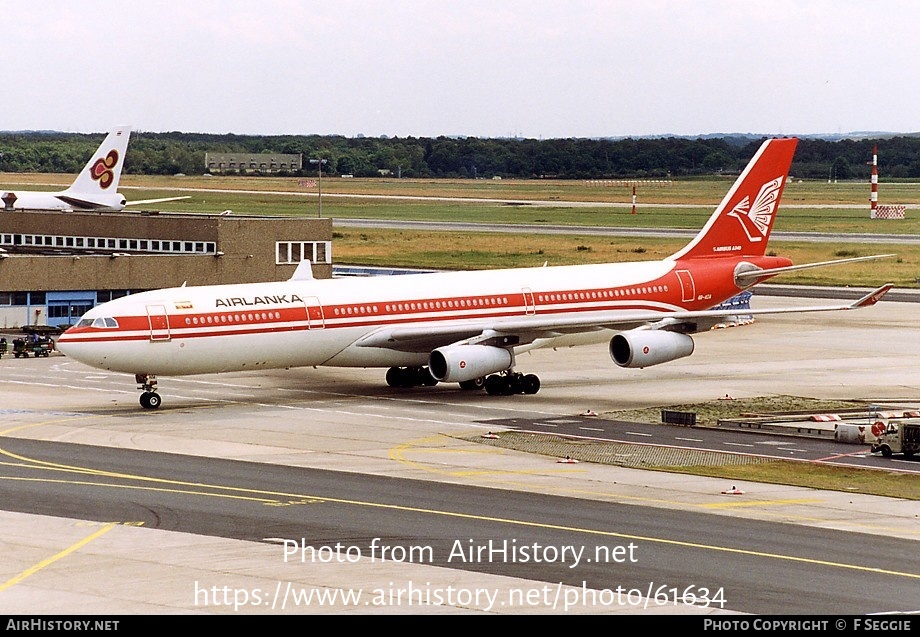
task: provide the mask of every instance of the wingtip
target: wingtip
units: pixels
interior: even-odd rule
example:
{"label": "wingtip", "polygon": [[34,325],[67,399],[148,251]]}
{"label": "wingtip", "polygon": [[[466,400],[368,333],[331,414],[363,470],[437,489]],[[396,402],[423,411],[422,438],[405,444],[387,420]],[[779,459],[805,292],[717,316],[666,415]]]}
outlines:
{"label": "wingtip", "polygon": [[866,295],[851,305],[852,308],[862,308],[871,306],[877,303],[894,287],[894,283],[887,283]]}

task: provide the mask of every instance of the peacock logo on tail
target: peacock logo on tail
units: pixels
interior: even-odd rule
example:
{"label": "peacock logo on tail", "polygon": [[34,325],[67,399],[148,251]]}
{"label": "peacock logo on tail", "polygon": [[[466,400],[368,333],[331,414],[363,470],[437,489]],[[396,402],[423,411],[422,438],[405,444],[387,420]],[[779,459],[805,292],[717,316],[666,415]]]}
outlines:
{"label": "peacock logo on tail", "polygon": [[777,177],[762,186],[752,205],[746,195],[727,215],[738,219],[750,242],[761,242],[768,234],[779,198],[783,177]]}

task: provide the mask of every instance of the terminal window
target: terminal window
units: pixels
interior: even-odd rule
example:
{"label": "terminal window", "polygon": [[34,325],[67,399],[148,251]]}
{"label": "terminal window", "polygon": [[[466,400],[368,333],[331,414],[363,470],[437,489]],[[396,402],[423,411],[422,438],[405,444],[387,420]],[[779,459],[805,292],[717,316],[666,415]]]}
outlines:
{"label": "terminal window", "polygon": [[331,242],[327,241],[320,241],[312,242],[310,241],[298,242],[281,241],[283,242],[276,242],[276,265],[297,264],[305,260],[309,260],[313,263],[321,263],[326,264],[331,263]]}
{"label": "terminal window", "polygon": [[216,242],[188,242],[160,240],[53,235],[8,234],[0,234],[0,247],[15,247],[19,246],[69,248],[80,250],[108,250],[135,251],[164,254],[176,253],[187,254],[217,254]]}

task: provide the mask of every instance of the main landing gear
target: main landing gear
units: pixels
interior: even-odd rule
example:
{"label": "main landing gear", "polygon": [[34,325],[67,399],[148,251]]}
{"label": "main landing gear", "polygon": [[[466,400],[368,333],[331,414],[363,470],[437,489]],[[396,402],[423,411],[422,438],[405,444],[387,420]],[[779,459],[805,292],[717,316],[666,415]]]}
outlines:
{"label": "main landing gear", "polygon": [[160,407],[162,400],[160,396],[156,393],[157,381],[155,375],[143,374],[136,374],[135,378],[139,389],[143,391],[140,397],[140,403],[143,408],[148,409],[156,409]]}
{"label": "main landing gear", "polygon": [[390,367],[386,374],[386,382],[390,387],[399,388],[407,388],[421,386],[433,386],[439,383],[430,373],[427,367]]}
{"label": "main landing gear", "polygon": [[518,372],[506,371],[501,373],[491,375],[485,378],[484,384],[486,392],[490,395],[536,394],[540,388],[540,381],[539,377],[533,374],[523,374]]}
{"label": "main landing gear", "polygon": [[[484,390],[490,395],[536,394],[540,388],[540,378],[533,374],[526,374],[510,371],[506,371],[499,373],[459,382],[459,387],[464,390]],[[390,367],[386,374],[386,382],[390,387],[399,388],[405,388],[436,385],[439,381],[432,377],[427,367]]]}

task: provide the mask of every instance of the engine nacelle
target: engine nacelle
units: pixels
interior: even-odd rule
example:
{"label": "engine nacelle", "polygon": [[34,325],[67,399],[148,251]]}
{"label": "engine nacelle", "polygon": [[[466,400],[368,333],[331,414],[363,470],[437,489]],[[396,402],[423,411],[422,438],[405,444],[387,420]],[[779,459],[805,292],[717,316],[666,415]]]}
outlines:
{"label": "engine nacelle", "polygon": [[609,348],[611,357],[618,366],[626,368],[642,368],[670,361],[691,355],[694,350],[694,341],[689,335],[669,331],[651,330],[632,330],[615,335],[610,341]]}
{"label": "engine nacelle", "polygon": [[510,350],[503,348],[484,345],[453,345],[436,349],[431,352],[428,365],[431,375],[440,382],[461,382],[477,378],[508,369],[513,365],[513,357]]}

